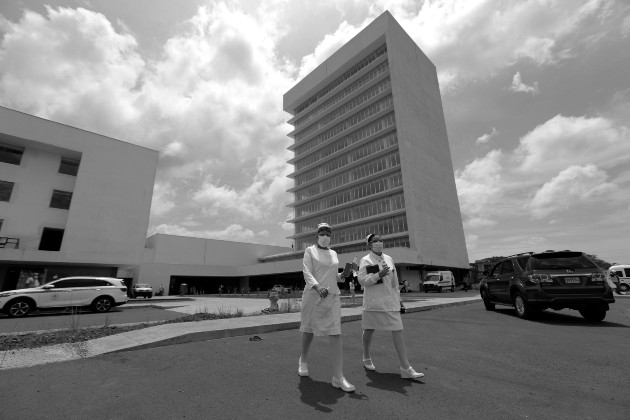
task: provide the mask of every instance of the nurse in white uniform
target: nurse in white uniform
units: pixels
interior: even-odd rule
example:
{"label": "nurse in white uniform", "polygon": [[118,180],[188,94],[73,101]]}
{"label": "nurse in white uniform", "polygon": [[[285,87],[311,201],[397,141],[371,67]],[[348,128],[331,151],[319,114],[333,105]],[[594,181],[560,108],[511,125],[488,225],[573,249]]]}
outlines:
{"label": "nurse in white uniform", "polygon": [[363,363],[366,370],[374,371],[375,367],[372,361],[370,350],[373,335],[375,330],[392,331],[393,342],[400,361],[400,374],[403,379],[417,379],[423,377],[423,373],[416,372],[409,363],[403,333],[403,327],[400,313],[401,303],[398,278],[392,258],[383,252],[383,242],[379,235],[371,234],[366,237],[367,245],[371,252],[361,259],[359,266],[358,282],[364,287],[362,321],[363,335],[362,339],[363,347]]}
{"label": "nurse in white uniform", "polygon": [[306,283],[302,298],[301,317],[301,354],[299,359],[298,374],[302,376],[308,376],[308,355],[314,336],[328,336],[333,368],[332,386],[341,389],[346,392],[353,392],[356,388],[343,377],[343,362],[341,332],[341,315],[340,292],[337,283],[345,281],[338,272],[338,258],[336,252],[328,248],[331,238],[331,227],[326,223],[319,223],[317,233],[317,244],[309,247],[305,250],[303,261],[303,274]]}

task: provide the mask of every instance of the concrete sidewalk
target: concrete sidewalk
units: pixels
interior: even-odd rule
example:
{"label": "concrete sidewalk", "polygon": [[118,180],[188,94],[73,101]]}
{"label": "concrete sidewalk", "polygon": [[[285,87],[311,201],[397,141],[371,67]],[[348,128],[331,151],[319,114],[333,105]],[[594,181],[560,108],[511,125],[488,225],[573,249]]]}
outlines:
{"label": "concrete sidewalk", "polygon": [[[300,322],[300,312],[266,315],[255,315],[215,320],[180,323],[164,324],[100,338],[85,342],[64,344],[31,349],[23,349],[7,351],[0,355],[0,370],[4,370],[96,356],[107,353],[200,341],[244,335],[252,335],[291,329],[298,329]],[[240,299],[227,301],[221,298],[217,302],[211,298],[185,298],[176,300],[166,299],[162,302],[156,299],[141,303],[130,303],[129,306],[144,305],[158,306],[170,310],[175,310],[184,314],[193,314],[204,308],[213,311],[212,307],[218,305],[241,308],[248,303],[260,313],[258,306],[267,307],[268,301],[257,299]],[[443,297],[423,297],[404,302],[407,312],[423,311],[479,302],[481,298],[477,293],[469,296],[449,298]],[[342,308],[342,322],[361,320],[361,306],[352,308]],[[249,315],[251,311],[243,309],[244,315]]]}

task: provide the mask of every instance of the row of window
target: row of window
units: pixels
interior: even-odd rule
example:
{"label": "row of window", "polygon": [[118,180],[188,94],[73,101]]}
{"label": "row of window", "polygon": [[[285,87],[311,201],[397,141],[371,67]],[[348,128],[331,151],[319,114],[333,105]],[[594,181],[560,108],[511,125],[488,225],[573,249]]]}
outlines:
{"label": "row of window", "polygon": [[369,142],[347,153],[327,161],[322,165],[301,174],[295,177],[295,184],[298,186],[326,174],[365,158],[397,145],[397,136],[395,131],[387,135]]}
{"label": "row of window", "polygon": [[298,142],[306,138],[315,132],[351,111],[370,99],[389,89],[391,85],[391,79],[387,78],[382,81],[373,87],[359,95],[333,112],[326,116],[316,123],[304,130],[294,135],[295,142]]}
{"label": "row of window", "polygon": [[333,189],[338,188],[376,173],[392,168],[400,166],[400,159],[398,151],[395,152],[359,166],[350,171],[339,174],[323,181],[307,187],[295,193],[296,201],[298,202]]}
{"label": "row of window", "polygon": [[[388,239],[384,239],[384,247],[385,249],[397,247],[401,247],[410,248],[410,242],[408,236],[403,236],[395,238]],[[345,253],[362,252],[367,253],[367,246],[364,242],[359,244],[356,244],[337,247],[331,247],[338,253]]]}
{"label": "row of window", "polygon": [[[6,163],[20,166],[22,158],[25,148],[16,146],[3,143],[0,143],[0,162]],[[65,174],[73,176],[77,175],[80,162],[79,160],[66,157],[61,157],[58,173]]]}
{"label": "row of window", "polygon": [[[374,221],[359,225],[344,228],[332,229],[331,244],[358,241],[364,241],[367,235],[373,233],[385,236],[408,231],[406,215],[399,215],[379,220]],[[296,239],[297,249],[303,249],[315,243],[316,239],[316,230],[314,230],[312,236],[303,238]]]}
{"label": "row of window", "polygon": [[380,75],[388,71],[388,62],[385,61],[372,70],[355,82],[354,82],[325,102],[294,123],[294,128],[297,129],[307,123],[339,102],[349,95]]}
{"label": "row of window", "polygon": [[373,104],[368,106],[352,116],[329,129],[310,139],[305,143],[296,148],[296,156],[305,152],[351,129],[363,121],[368,119],[373,116],[392,107],[393,105],[393,99],[392,95],[388,95],[388,96]]}
{"label": "row of window", "polygon": [[372,53],[332,82],[323,89],[295,109],[295,114],[298,114],[313,104],[333,90],[338,86],[350,78],[381,56],[387,52],[387,48],[385,44],[383,44]]}
{"label": "row of window", "polygon": [[385,197],[359,204],[355,206],[319,215],[314,219],[298,222],[295,225],[295,233],[301,233],[310,232],[316,229],[318,224],[323,220],[332,225],[336,225],[377,215],[386,213],[397,210],[404,209],[405,205],[403,193],[399,193],[391,196]]}
{"label": "row of window", "polygon": [[366,197],[397,188],[402,186],[402,174],[398,172],[391,175],[366,182],[346,190],[340,191],[334,194],[306,204],[300,205],[295,208],[295,213],[296,217],[306,216],[319,211],[337,206]]}
{"label": "row of window", "polygon": [[393,113],[380,119],[349,135],[345,136],[314,152],[305,156],[294,162],[295,170],[298,171],[342,150],[351,146],[377,133],[391,128],[394,124],[394,116]]}
{"label": "row of window", "polygon": [[[394,112],[392,112],[339,139],[321,150],[328,149],[333,153],[359,141],[386,129],[389,127],[394,126],[395,122]],[[310,143],[297,147],[295,150],[295,155],[296,157],[305,153],[312,148]],[[298,161],[296,161],[296,167],[300,165]]]}
{"label": "row of window", "polygon": [[[69,209],[72,198],[72,192],[63,191],[59,190],[53,190],[49,206],[52,208],[63,209]],[[15,183],[6,181],[0,181],[0,201],[9,202],[11,198]]]}

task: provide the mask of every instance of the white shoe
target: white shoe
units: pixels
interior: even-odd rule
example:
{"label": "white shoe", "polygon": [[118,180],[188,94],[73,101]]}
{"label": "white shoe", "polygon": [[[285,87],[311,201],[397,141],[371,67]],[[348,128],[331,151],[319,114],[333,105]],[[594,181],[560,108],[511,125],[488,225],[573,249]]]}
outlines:
{"label": "white shoe", "polygon": [[339,380],[333,376],[332,381],[332,386],[335,388],[339,388],[346,392],[354,392],[355,390],[355,386],[351,384],[344,378],[342,378]]}
{"label": "white shoe", "polygon": [[372,371],[374,371],[376,370],[371,358],[369,359],[363,359],[363,364],[365,369]]}
{"label": "white shoe", "polygon": [[307,367],[307,363],[302,363],[300,358],[298,362],[298,375],[304,377],[309,376],[308,368]]}
{"label": "white shoe", "polygon": [[400,369],[401,378],[408,379],[418,379],[424,377],[424,373],[416,372],[410,365],[408,369],[403,369],[401,366]]}

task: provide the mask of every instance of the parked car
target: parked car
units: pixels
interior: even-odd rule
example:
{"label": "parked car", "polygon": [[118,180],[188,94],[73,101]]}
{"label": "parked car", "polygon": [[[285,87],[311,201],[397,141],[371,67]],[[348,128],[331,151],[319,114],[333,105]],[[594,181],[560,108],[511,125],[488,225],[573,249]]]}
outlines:
{"label": "parked car", "polygon": [[615,301],[610,287],[607,282],[604,272],[582,252],[574,251],[549,251],[538,253],[525,253],[508,257],[496,264],[491,271],[480,283],[480,293],[486,310],[494,310],[496,304],[514,306],[517,315],[522,318],[528,318],[548,308],[558,310],[567,308],[577,310],[587,321],[598,322],[604,319],[611,303]]}
{"label": "parked car", "polygon": [[131,297],[135,299],[136,297],[152,298],[153,294],[153,290],[151,285],[147,284],[134,284],[132,287],[131,293]]}
{"label": "parked car", "polygon": [[609,272],[615,272],[619,281],[617,288],[619,294],[630,294],[630,265],[614,265],[609,268]]}
{"label": "parked car", "polygon": [[122,279],[106,277],[67,277],[52,281],[37,287],[0,292],[0,309],[10,317],[23,317],[36,310],[75,307],[89,307],[95,312],[108,312],[112,307],[122,305],[127,302],[127,287]]}
{"label": "parked car", "polygon": [[453,275],[451,271],[438,271],[434,272],[428,272],[422,286],[425,293],[427,293],[430,291],[436,291],[441,293],[445,289],[454,292],[455,288],[455,280]]}

